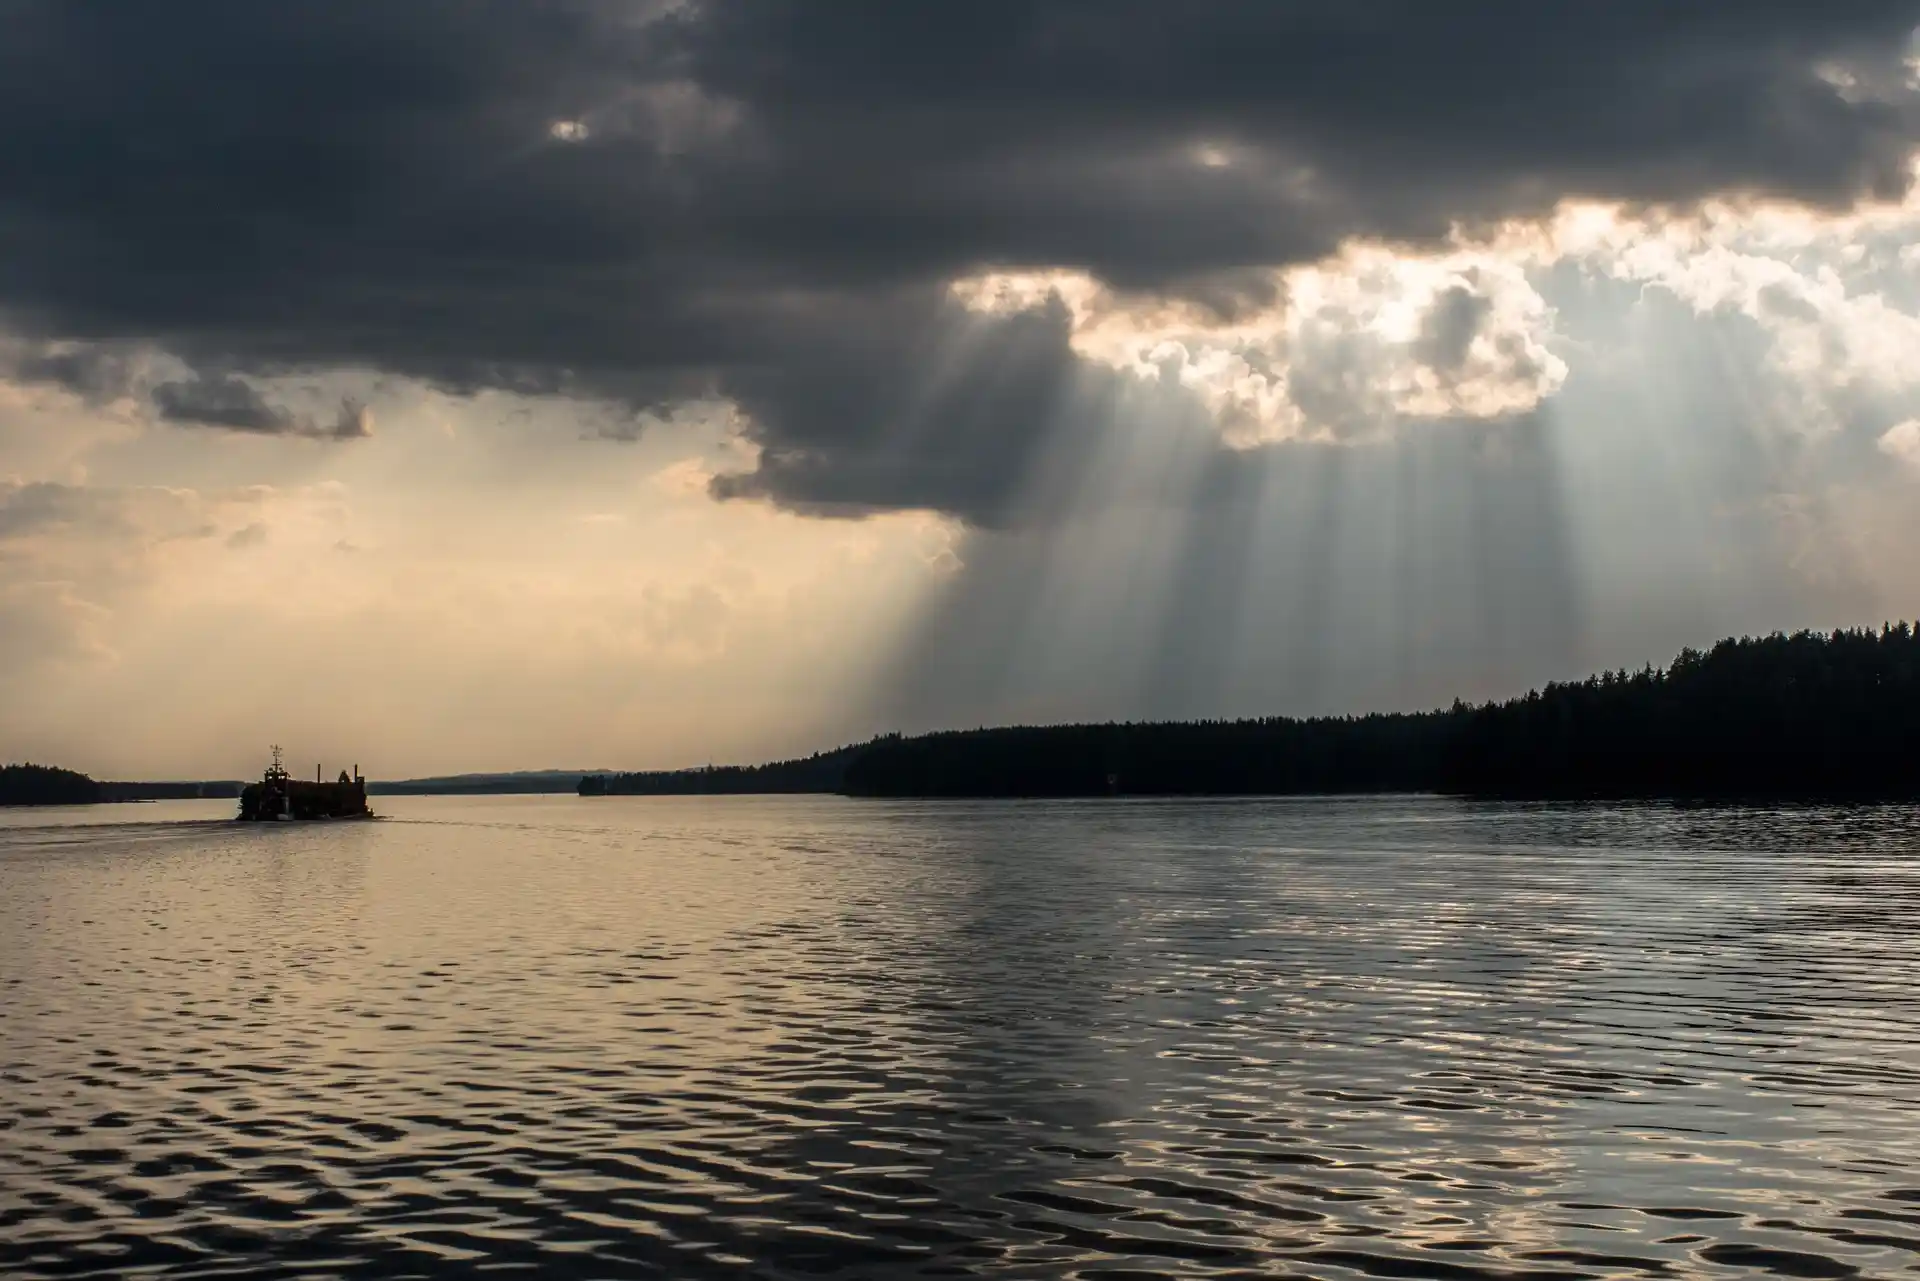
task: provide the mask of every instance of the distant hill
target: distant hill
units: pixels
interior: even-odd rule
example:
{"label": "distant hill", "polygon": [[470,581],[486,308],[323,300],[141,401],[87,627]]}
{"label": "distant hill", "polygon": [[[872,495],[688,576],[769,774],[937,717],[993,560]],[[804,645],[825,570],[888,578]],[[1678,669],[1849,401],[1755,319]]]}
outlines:
{"label": "distant hill", "polygon": [[238,799],[244,784],[236,780],[208,780],[210,781],[104,782],[100,784],[102,802],[124,802],[175,799]]}
{"label": "distant hill", "polygon": [[584,776],[608,773],[604,770],[551,769],[497,773],[477,773],[368,783],[368,793],[380,795],[536,794],[560,794],[576,792]]}
{"label": "distant hill", "polygon": [[755,766],[712,766],[683,770],[591,775],[576,780],[581,795],[762,794],[831,793],[843,790],[850,765],[870,747],[858,744],[804,758]]}

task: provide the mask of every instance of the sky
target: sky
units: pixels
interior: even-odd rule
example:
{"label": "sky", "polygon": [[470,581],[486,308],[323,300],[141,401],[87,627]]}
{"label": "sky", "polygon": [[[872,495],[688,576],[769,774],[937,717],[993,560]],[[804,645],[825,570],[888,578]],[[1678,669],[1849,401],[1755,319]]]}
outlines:
{"label": "sky", "polygon": [[1920,613],[1920,0],[1478,0],[978,0],[942,6],[879,0],[285,0],[5,0],[0,62],[0,760],[37,759],[116,778],[250,777],[269,746],[381,777],[520,768],[651,768],[779,758],[891,731],[1035,721],[1368,712],[1495,697],[1757,631],[1875,624]]}

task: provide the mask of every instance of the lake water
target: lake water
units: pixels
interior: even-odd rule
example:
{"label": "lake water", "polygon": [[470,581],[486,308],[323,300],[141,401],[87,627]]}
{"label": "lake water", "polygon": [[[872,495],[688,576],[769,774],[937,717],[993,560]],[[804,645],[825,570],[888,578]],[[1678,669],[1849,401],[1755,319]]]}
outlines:
{"label": "lake water", "polygon": [[1475,806],[1423,798],[1247,802],[895,803],[818,798],[377,798],[378,824],[250,828],[222,822],[231,801],[6,813],[0,820],[0,1274],[7,1276],[1003,1276],[1304,1275],[1325,1277],[1896,1276],[1920,1266],[1920,820],[1913,809],[1705,810]]}

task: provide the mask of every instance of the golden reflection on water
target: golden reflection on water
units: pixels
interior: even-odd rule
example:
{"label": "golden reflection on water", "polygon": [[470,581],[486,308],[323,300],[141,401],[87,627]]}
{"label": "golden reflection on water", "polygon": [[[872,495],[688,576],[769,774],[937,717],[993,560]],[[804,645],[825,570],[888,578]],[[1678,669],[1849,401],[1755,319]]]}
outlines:
{"label": "golden reflection on water", "polygon": [[0,1270],[9,1276],[186,1275],[240,1265],[251,1275],[489,1275],[502,1264],[558,1275],[965,1275],[1210,1275],[1280,1268],[1320,1275],[1572,1276],[1675,1272],[1885,1273],[1920,1263],[1920,1175],[1916,1175],[1915,819],[1911,811],[1475,807],[1424,799],[1212,803],[907,804],[804,798],[383,798],[384,822],[284,829],[189,821],[190,807],[138,806],[140,822],[75,826],[43,811],[0,824]]}

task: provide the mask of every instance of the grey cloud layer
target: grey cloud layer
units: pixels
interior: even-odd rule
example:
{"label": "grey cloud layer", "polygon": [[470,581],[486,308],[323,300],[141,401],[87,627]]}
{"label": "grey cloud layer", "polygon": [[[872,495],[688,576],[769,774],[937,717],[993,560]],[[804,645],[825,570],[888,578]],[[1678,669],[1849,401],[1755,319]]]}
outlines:
{"label": "grey cloud layer", "polygon": [[[644,406],[714,392],[740,402],[764,451],[757,472],[719,481],[716,492],[832,512],[926,505],[988,522],[1004,517],[1024,468],[1049,447],[1091,430],[1111,381],[1075,356],[1055,311],[992,319],[957,314],[942,285],[981,266],[1078,266],[1121,288],[1180,293],[1228,311],[1262,300],[1252,268],[1314,259],[1354,234],[1431,240],[1454,223],[1540,209],[1569,194],[1671,202],[1742,189],[1831,204],[1900,188],[1920,124],[1904,64],[1920,0],[1488,1],[1465,7],[1404,0],[1148,4],[1137,0],[973,0],[965,5],[739,0],[725,4],[376,2],[116,4],[47,0],[10,5],[0,68],[0,318],[27,338],[157,344],[204,371],[158,402],[165,415],[247,431],[274,430],[277,412],[232,375],[360,364],[465,388],[578,389]],[[1437,369],[1463,350],[1479,319],[1465,296],[1432,318],[1423,342]],[[43,375],[74,385],[106,375],[71,357]],[[1202,145],[1233,163],[1195,165]]]}
{"label": "grey cloud layer", "polygon": [[257,434],[306,436],[345,440],[371,435],[370,417],[362,405],[345,401],[332,423],[313,422],[268,401],[258,388],[234,375],[201,375],[190,379],[160,383],[152,389],[152,400],[159,417],[164,421]]}
{"label": "grey cloud layer", "polygon": [[82,515],[86,500],[84,490],[60,484],[45,482],[0,481],[0,541],[21,537],[45,529],[70,524]]}
{"label": "grey cloud layer", "polygon": [[116,341],[96,345],[67,343],[0,345],[0,377],[19,384],[56,386],[96,406],[127,399],[146,405],[154,421],[257,435],[289,436],[338,441],[361,439],[372,434],[372,416],[362,403],[347,398],[330,420],[315,419],[274,403],[257,385],[231,373],[206,372],[175,379],[158,374],[153,354]]}

